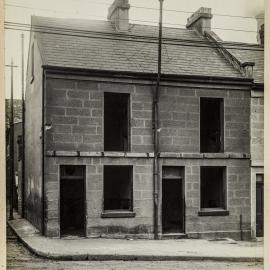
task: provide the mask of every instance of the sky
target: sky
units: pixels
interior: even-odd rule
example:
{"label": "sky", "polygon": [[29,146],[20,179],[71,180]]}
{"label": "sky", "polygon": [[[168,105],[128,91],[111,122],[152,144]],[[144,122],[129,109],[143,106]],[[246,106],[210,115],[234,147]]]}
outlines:
{"label": "sky", "polygon": [[[212,30],[221,37],[224,41],[235,41],[251,43],[257,43],[257,23],[255,16],[264,12],[264,0],[190,0],[186,1],[180,0],[164,0],[163,8],[164,8],[163,18],[164,26],[185,28],[187,18],[200,7],[207,7],[212,8]],[[19,23],[30,24],[31,19],[31,15],[42,16],[65,18],[75,18],[99,20],[107,20],[107,11],[113,0],[14,0],[5,0],[5,21]],[[5,60],[6,64],[10,64],[12,59],[17,68],[14,68],[14,98],[21,98],[22,85],[21,83],[22,73],[21,60],[22,56],[21,41],[21,37],[22,31],[5,29]],[[146,24],[157,25],[159,13],[159,0],[128,0],[131,6],[130,11],[130,23]],[[28,57],[29,37],[29,31],[24,32],[24,40],[25,71]],[[6,79],[6,97],[10,98],[10,68],[6,67],[5,77]]]}

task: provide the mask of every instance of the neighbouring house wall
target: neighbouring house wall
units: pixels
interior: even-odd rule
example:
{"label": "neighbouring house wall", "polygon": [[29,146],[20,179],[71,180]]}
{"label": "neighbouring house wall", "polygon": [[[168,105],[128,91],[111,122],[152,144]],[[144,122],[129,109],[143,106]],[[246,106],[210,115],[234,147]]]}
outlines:
{"label": "neighbouring house wall", "polygon": [[[21,214],[21,163],[18,158],[19,158],[18,153],[18,147],[17,140],[19,135],[22,135],[22,122],[16,122],[18,123],[14,123],[14,154],[13,158],[14,168],[14,186],[13,190],[14,192],[13,196],[14,200],[14,206]],[[10,167],[9,160],[10,156],[8,153],[7,164],[7,168],[6,182],[7,189],[6,191],[7,197],[9,200],[10,194],[10,181],[11,183],[10,176]],[[9,154],[10,150],[10,144],[8,144],[8,149],[7,151]],[[10,138],[7,139],[10,140]],[[9,135],[10,137],[10,132]]]}
{"label": "neighbouring house wall", "polygon": [[253,163],[263,162],[264,156],[264,101],[263,92],[259,90],[256,94],[252,94],[251,101],[251,159]]}
{"label": "neighbouring house wall", "polygon": [[264,166],[263,162],[264,156],[264,95],[262,90],[251,91],[251,141],[250,139],[251,147],[251,230],[252,238],[256,238],[256,178],[256,174],[264,174]]}
{"label": "neighbouring house wall", "polygon": [[[21,122],[19,123],[15,123],[14,126],[14,167],[15,179],[14,177],[15,185],[15,206],[19,212],[20,213],[21,213],[21,209],[22,205],[21,206],[22,198],[22,191],[21,186],[22,188],[21,177],[21,162],[19,159],[18,143],[17,142],[18,136],[21,136],[22,134],[22,124]],[[17,176],[17,181],[16,179]]]}
{"label": "neighbouring house wall", "polygon": [[[48,76],[46,88],[46,122],[53,126],[46,133],[46,151],[48,155],[45,162],[45,234],[49,236],[59,236],[60,231],[59,222],[59,165],[86,165],[87,235],[98,236],[122,234],[140,234],[147,237],[153,237],[153,176],[151,155],[147,158],[146,153],[153,152],[152,135],[152,94],[153,86],[133,83],[102,82],[82,80],[78,77],[71,79],[52,78]],[[242,229],[245,239],[250,236],[250,168],[249,159],[250,147],[249,140],[250,118],[250,92],[246,89],[231,89],[227,86],[220,89],[216,88],[189,87],[178,85],[161,87],[160,102],[160,151],[174,154],[189,153],[194,157],[160,157],[160,175],[163,166],[177,166],[184,167],[185,173],[186,225],[186,233],[191,237],[211,237],[215,236],[240,238],[240,215],[244,216]],[[108,153],[103,154],[103,93],[108,92],[130,93],[130,103],[131,153],[134,157],[115,152],[112,157],[107,157]],[[133,165],[133,197],[135,217],[129,218],[102,218],[103,204],[103,165]],[[199,119],[200,113],[200,97],[224,97],[225,154],[210,154],[207,159],[201,154],[199,145],[200,141]],[[200,204],[200,166],[226,166],[227,202],[228,216],[199,216]],[[76,154],[76,150],[80,152],[81,157],[67,156]],[[159,232],[161,232],[161,211],[160,213]],[[234,152],[234,156],[227,155]],[[92,151],[92,155],[87,156]]]}
{"label": "neighbouring house wall", "polygon": [[42,64],[42,59],[33,33],[30,40],[30,50],[33,43],[34,43],[34,78],[32,81],[31,70],[31,54],[29,53],[28,65],[26,83],[25,112],[25,217],[40,230],[42,230],[42,219],[43,214],[42,209],[43,209],[42,202],[42,130],[41,132],[42,124],[42,80],[43,75]]}

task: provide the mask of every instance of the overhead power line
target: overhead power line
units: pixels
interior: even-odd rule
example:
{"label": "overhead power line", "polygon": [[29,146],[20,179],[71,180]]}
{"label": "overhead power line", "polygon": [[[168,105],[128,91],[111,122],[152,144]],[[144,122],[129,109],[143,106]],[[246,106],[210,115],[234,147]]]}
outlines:
{"label": "overhead power line", "polygon": [[[38,30],[44,30],[49,31],[53,30],[61,32],[59,33],[65,32],[69,33],[69,32],[73,33],[88,34],[93,34],[104,35],[121,37],[132,38],[136,38],[156,40],[157,38],[156,36],[142,35],[127,33],[115,32],[109,32],[99,31],[87,30],[72,28],[61,27],[49,26],[45,26],[33,24],[29,24],[12,22],[6,21],[5,26],[19,27],[24,28]],[[163,37],[163,40],[172,41],[179,41],[190,42],[194,43],[194,42],[208,45],[210,41],[208,41],[202,38],[200,40],[199,38],[195,40],[193,39],[174,38],[170,37]],[[258,45],[237,42],[238,46],[243,46],[247,47],[251,46],[253,47]],[[230,45],[235,46],[236,42],[226,42],[227,47],[228,46]]]}
{"label": "overhead power line", "polygon": [[[144,38],[156,40],[155,36],[138,35],[128,34],[118,33],[94,31],[85,30],[72,28],[54,27],[42,26],[36,25],[32,25],[35,31],[36,30],[43,30],[47,31],[56,30],[58,34],[59,33],[65,32],[72,33],[92,34],[109,35],[120,37],[135,38],[137,38],[146,39]],[[165,37],[164,40],[175,41],[181,41],[197,43],[205,43],[209,44],[209,42],[202,38],[202,39],[182,39],[177,38]],[[19,27],[20,30],[24,30],[25,27],[27,31],[31,29],[31,25],[29,24],[25,24],[9,22],[4,23],[6,26]],[[253,47],[256,46],[257,48],[257,44],[250,44],[237,42],[224,42],[228,47],[229,45],[236,46],[234,45],[249,47],[249,46]]]}
{"label": "overhead power line", "polygon": [[[251,33],[257,33],[258,35],[258,31],[248,30],[238,29],[228,28],[212,27],[213,30],[217,30],[232,31],[238,32]],[[134,20],[130,19],[130,21],[142,22],[147,23],[145,22],[150,23],[155,23],[154,21],[140,20]],[[178,24],[172,23],[169,25],[174,25],[186,27],[186,25],[182,24]],[[105,18],[100,16],[95,16],[98,17],[103,18],[103,20],[107,20]],[[16,22],[15,22],[13,23],[18,23]],[[20,24],[19,22],[18,24]]]}
{"label": "overhead power line", "polygon": [[[142,43],[146,43],[157,44],[157,37],[151,36],[144,36],[128,34],[110,33],[91,31],[87,31],[79,29],[61,28],[53,27],[35,26],[35,24],[31,30],[31,25],[25,24],[18,24],[10,22],[5,22],[5,29],[7,30],[24,31],[41,33],[46,34],[50,34],[66,36],[79,37],[97,39],[105,39],[109,40],[122,41]],[[200,40],[196,40],[175,38],[163,38],[163,43],[169,45],[185,46],[196,47],[203,47],[218,48],[217,43],[209,41],[205,39]],[[256,45],[240,43],[228,43],[230,42],[222,43],[225,49],[249,50],[256,51],[262,51],[262,49]]]}
{"label": "overhead power line", "polygon": [[[231,14],[213,13],[212,14],[212,15],[224,17],[236,18],[247,19],[255,19],[255,17],[253,16],[248,16]],[[170,9],[163,9],[164,12],[171,12],[188,14],[192,14],[195,12],[193,11],[182,10]],[[16,7],[27,8],[31,9],[42,10],[52,11],[54,10],[47,9],[43,9],[30,7],[26,6],[10,4],[5,4],[5,6]],[[131,8],[142,9],[149,10],[153,10],[157,11],[160,9],[156,8],[148,7],[135,5],[131,5]],[[93,4],[104,5],[109,7],[111,4],[111,3],[92,1],[90,1],[92,5]],[[257,18],[260,19],[265,19],[263,18]],[[59,12],[61,12],[60,10]]]}

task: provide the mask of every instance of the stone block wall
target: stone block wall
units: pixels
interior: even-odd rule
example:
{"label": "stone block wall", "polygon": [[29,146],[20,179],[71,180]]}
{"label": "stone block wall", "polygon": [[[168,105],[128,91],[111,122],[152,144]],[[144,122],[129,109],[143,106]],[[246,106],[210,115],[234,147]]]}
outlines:
{"label": "stone block wall", "polygon": [[166,152],[185,152],[196,153],[200,152],[200,97],[224,98],[224,152],[249,153],[249,129],[250,95],[249,91],[242,91],[219,89],[196,89],[169,87],[161,88],[160,107],[160,124],[162,129],[160,135],[160,150]]}
{"label": "stone block wall", "polygon": [[[86,236],[99,236],[136,234],[145,237],[153,237],[153,174],[152,167],[153,161],[151,157],[136,157],[136,153],[153,153],[152,134],[152,100],[153,86],[149,83],[124,82],[115,80],[107,81],[83,79],[76,77],[72,79],[48,77],[46,88],[46,96],[45,121],[53,127],[46,132],[46,151],[62,151],[62,156],[47,157],[45,161],[45,220],[46,236],[59,236],[59,165],[86,165],[87,229]],[[185,192],[186,214],[185,219],[186,233],[191,237],[211,237],[216,235],[240,238],[240,214],[243,218],[242,230],[246,236],[250,235],[250,176],[249,157],[243,157],[243,153],[250,154],[250,93],[247,89],[237,90],[228,88],[224,89],[180,86],[162,86],[160,90],[160,152],[174,152],[174,157],[164,157],[160,159],[161,166],[180,166],[185,168]],[[114,153],[112,157],[104,156],[103,137],[103,100],[104,92],[130,93],[130,130],[131,152],[135,157]],[[133,165],[133,198],[135,217],[115,218],[105,218],[101,216],[103,209],[103,165]],[[211,155],[206,159],[200,152],[200,97],[224,98],[224,152],[235,153],[233,158],[225,154],[219,156]],[[228,216],[199,216],[200,206],[200,166],[226,166],[227,202]],[[80,157],[64,156],[68,151],[95,152],[98,156]],[[180,153],[190,153],[192,157],[175,157]],[[159,231],[161,232],[161,211],[160,213]],[[162,198],[160,198],[159,209],[161,209]]]}
{"label": "stone block wall", "polygon": [[126,84],[99,83],[86,81],[54,79],[48,79],[46,99],[46,119],[47,123],[52,123],[52,129],[46,133],[46,150],[53,150],[96,151],[104,151],[103,142],[103,97],[105,92],[129,93],[131,102],[130,106],[131,110],[131,117],[130,121],[131,131],[131,151],[136,152],[152,152],[152,112],[151,108],[152,104],[152,100],[151,87],[146,87],[138,85]]}
{"label": "stone block wall", "polygon": [[[144,158],[110,158],[106,157],[102,158],[78,157],[46,157],[46,164],[45,205],[46,211],[45,220],[46,236],[59,236],[60,232],[59,223],[59,172],[60,165],[86,165],[86,190],[87,212],[87,236],[106,237],[111,236],[124,237],[130,235],[149,238],[153,237],[153,181],[152,168],[153,160]],[[232,160],[228,159],[213,160],[209,159],[161,159],[160,175],[162,175],[162,166],[178,166],[184,168],[185,208],[185,232],[188,236],[193,238],[230,237],[240,240],[240,215],[242,215],[242,228],[245,239],[250,238],[250,182],[249,159],[243,159]],[[136,217],[116,218],[102,218],[103,208],[103,165],[133,165],[133,211]],[[226,181],[227,189],[226,200],[228,215],[224,216],[199,216],[200,206],[200,166],[222,166],[226,167]],[[162,233],[162,224],[161,219],[162,215],[160,206],[159,215],[159,232]],[[162,179],[159,180],[160,194],[162,194]],[[162,200],[161,195],[159,199],[161,206]]]}
{"label": "stone block wall", "polygon": [[[153,230],[153,201],[152,196],[153,192],[152,169],[152,160],[143,158],[98,158],[66,157],[46,158],[45,208],[46,208],[45,220],[46,236],[60,236],[59,217],[59,189],[60,185],[59,180],[60,165],[86,165],[86,178],[87,232],[87,236],[103,236],[115,234],[123,235],[132,234],[140,234],[146,237],[150,237]],[[103,208],[103,165],[133,165],[133,211],[136,215],[135,217],[125,218],[102,218]]]}
{"label": "stone block wall", "polygon": [[264,158],[264,145],[263,141],[264,139],[264,100],[263,93],[260,94],[262,95],[257,96],[253,96],[251,99],[251,157],[252,161],[262,162]]}
{"label": "stone block wall", "polygon": [[[130,93],[130,130],[131,152],[153,152],[152,133],[152,95],[153,87],[149,85],[142,85],[133,83],[99,82],[89,81],[56,79],[48,78],[46,93],[46,123],[52,123],[52,129],[46,132],[46,150],[103,151],[103,101],[104,92]],[[161,87],[159,108],[160,112],[160,152],[179,152],[196,153],[200,152],[200,97],[219,97],[224,99],[224,152],[250,153],[250,120],[250,92],[241,90],[217,89],[207,89],[169,86],[171,87]]]}

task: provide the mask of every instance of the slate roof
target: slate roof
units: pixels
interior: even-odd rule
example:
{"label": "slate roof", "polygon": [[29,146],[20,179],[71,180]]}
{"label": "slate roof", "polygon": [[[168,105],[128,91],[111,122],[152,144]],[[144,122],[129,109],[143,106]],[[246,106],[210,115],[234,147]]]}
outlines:
{"label": "slate roof", "polygon": [[[158,27],[147,25],[130,24],[128,33],[123,35],[115,30],[110,21],[103,21],[72,19],[66,19],[32,16],[32,25],[45,27],[36,34],[42,56],[43,64],[52,66],[90,69],[112,71],[123,71],[153,73],[157,73],[157,53],[158,47],[157,43],[158,31]],[[243,76],[213,48],[203,45],[206,40],[193,30],[177,28],[173,28],[163,27],[163,36],[164,40],[162,50],[162,74],[211,76],[240,78]],[[240,49],[228,49],[232,54],[242,62],[251,61],[255,61],[254,74],[255,82],[263,83],[264,60],[263,48],[257,44],[250,47],[255,50],[246,50],[243,43],[233,43],[233,46]],[[229,43],[223,42],[224,47]]]}
{"label": "slate roof", "polygon": [[[63,19],[32,16],[32,25],[45,27],[42,33],[37,33],[37,38],[39,46],[41,50],[43,60],[45,65],[64,67],[81,68],[114,71],[124,71],[153,73],[157,73],[157,45],[158,27],[146,25],[130,24],[128,35],[145,36],[151,36],[151,40],[143,38],[125,37],[119,37],[110,21],[101,21],[70,19]],[[197,42],[206,41],[203,37],[199,36],[196,31],[192,30],[176,28],[163,28],[163,36],[165,40],[162,50],[162,74],[168,74],[210,76],[241,78],[241,74],[236,70],[214,49],[210,47],[203,47]],[[53,27],[52,33],[48,33],[48,27]],[[191,46],[190,41],[195,41],[196,46]],[[176,40],[167,42],[168,38]],[[63,28],[69,29],[69,32],[63,30]],[[57,33],[56,28],[61,28]],[[93,30],[95,33],[88,32]],[[100,31],[101,35],[96,33]]]}
{"label": "slate roof", "polygon": [[[227,49],[241,62],[255,62],[255,67],[254,65],[253,71],[254,79],[255,83],[264,83],[264,48],[260,45],[255,44],[247,46],[238,43],[234,43],[233,47],[237,47],[237,49]],[[225,46],[226,48],[226,44],[224,44]]]}

